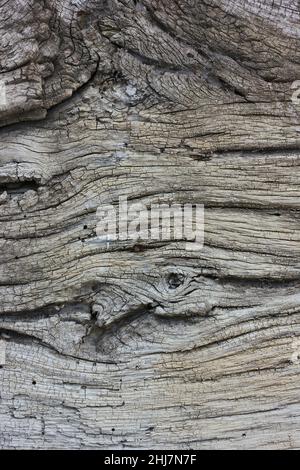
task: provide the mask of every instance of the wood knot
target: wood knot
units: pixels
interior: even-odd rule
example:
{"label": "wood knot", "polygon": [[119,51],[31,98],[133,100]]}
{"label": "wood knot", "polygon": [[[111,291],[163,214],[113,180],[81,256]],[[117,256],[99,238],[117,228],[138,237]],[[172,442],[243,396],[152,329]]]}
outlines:
{"label": "wood knot", "polygon": [[176,289],[181,286],[184,282],[184,275],[179,273],[170,273],[167,278],[168,287],[171,289]]}

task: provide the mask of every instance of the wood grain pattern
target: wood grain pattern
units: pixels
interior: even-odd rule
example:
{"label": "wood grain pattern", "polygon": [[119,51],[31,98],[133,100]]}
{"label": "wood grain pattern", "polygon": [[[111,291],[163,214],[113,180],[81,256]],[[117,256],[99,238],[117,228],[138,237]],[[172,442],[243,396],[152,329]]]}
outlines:
{"label": "wood grain pattern", "polygon": [[[214,449],[300,449],[299,365],[300,345],[300,106],[292,102],[292,83],[300,78],[300,8],[297,0],[108,0],[10,0],[0,3],[0,79],[6,88],[6,104],[0,107],[0,358],[0,447],[6,449],[129,449],[133,448]],[[94,242],[98,206],[117,203],[120,196],[149,205],[153,203],[205,204],[205,244],[202,250],[187,252],[184,241],[114,241],[108,247]]]}

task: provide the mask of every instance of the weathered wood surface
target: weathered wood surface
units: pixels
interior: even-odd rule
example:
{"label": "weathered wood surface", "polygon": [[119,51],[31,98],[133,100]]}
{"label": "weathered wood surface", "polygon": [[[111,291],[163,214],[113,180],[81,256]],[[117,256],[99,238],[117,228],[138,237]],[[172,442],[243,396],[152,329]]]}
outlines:
{"label": "weathered wood surface", "polygon": [[[122,448],[227,449],[300,448],[300,383],[299,379],[300,329],[300,106],[291,101],[291,84],[300,78],[300,5],[296,0],[76,0],[8,0],[0,2],[0,79],[6,83],[6,105],[0,107],[0,247],[0,330],[1,334],[0,405],[0,448]],[[108,248],[89,242],[95,235],[97,207],[102,204],[116,204],[120,195],[141,202],[205,203],[205,247],[200,251],[187,252],[184,241],[157,243],[114,242]]]}

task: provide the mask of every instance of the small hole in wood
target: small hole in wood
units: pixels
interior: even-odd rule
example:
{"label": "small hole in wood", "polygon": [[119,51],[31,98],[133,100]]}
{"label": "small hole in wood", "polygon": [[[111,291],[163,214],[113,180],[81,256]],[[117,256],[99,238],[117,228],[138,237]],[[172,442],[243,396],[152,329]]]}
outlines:
{"label": "small hole in wood", "polygon": [[171,289],[175,289],[182,285],[184,281],[184,277],[182,274],[174,273],[170,273],[167,280],[169,288]]}

